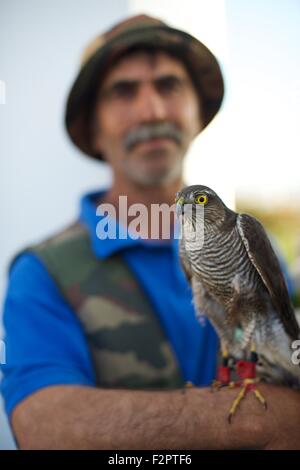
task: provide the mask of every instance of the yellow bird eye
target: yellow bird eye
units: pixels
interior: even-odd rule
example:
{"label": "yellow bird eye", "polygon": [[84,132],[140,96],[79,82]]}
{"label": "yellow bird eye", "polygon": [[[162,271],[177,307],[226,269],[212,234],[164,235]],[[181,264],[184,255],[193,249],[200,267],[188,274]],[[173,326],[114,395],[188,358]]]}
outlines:
{"label": "yellow bird eye", "polygon": [[195,199],[196,204],[204,205],[208,202],[208,198],[205,194],[202,194],[198,195]]}

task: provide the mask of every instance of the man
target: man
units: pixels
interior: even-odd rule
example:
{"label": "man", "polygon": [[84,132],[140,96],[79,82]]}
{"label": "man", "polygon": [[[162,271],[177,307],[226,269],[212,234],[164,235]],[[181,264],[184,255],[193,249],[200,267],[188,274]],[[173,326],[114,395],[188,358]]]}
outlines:
{"label": "man", "polygon": [[[86,154],[106,161],[112,166],[114,181],[108,192],[89,195],[83,198],[79,221],[65,231],[19,255],[12,264],[5,308],[7,358],[2,389],[14,433],[20,448],[116,449],[163,448],[296,448],[299,430],[300,402],[298,393],[285,389],[268,386],[269,410],[267,414],[250,400],[230,428],[226,420],[226,413],[236,392],[228,391],[212,395],[207,387],[183,388],[186,380],[198,385],[208,385],[214,377],[217,346],[216,334],[208,323],[201,326],[196,321],[191,300],[191,292],[179,264],[176,239],[164,240],[160,231],[158,240],[119,236],[128,229],[119,206],[119,195],[126,195],[128,208],[138,202],[150,210],[152,204],[174,204],[174,195],[182,186],[182,162],[190,142],[212,119],[220,107],[223,95],[223,79],[216,59],[200,42],[183,32],[170,28],[161,21],[141,15],[123,22],[96,40],[88,50],[81,70],[69,95],[66,118],[67,129],[74,143]],[[116,208],[118,238],[102,239],[97,229],[99,220],[96,211],[97,204],[109,204]],[[151,234],[153,219],[143,219]],[[279,409],[284,399],[285,411]]]}

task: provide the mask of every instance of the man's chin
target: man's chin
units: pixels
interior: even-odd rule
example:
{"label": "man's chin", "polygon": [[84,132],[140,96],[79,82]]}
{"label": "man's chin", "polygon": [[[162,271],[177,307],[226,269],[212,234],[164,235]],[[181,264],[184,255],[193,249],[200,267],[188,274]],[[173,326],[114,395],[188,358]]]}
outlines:
{"label": "man's chin", "polygon": [[130,153],[123,162],[123,171],[131,181],[138,183],[145,186],[151,186],[164,185],[170,183],[180,177],[182,173],[183,157],[179,152],[170,151],[170,149],[153,149],[148,151]]}

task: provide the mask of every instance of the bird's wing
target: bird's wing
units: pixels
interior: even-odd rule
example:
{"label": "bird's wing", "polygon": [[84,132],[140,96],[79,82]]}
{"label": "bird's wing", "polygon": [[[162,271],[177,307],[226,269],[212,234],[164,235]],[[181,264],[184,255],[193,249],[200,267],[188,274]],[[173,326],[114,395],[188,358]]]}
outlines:
{"label": "bird's wing", "polygon": [[300,331],[290,300],[284,277],[281,270],[279,262],[266,233],[262,225],[254,218],[246,214],[239,214],[237,220],[237,227],[240,235],[248,254],[249,258],[259,274],[270,295],[271,301],[274,308],[278,314],[281,321],[288,335],[293,339],[297,339],[300,335]]}

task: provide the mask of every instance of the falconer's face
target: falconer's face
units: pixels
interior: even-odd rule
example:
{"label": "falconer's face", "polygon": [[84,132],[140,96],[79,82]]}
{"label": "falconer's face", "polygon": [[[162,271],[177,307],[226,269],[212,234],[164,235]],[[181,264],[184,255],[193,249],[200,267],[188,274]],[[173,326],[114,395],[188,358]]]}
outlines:
{"label": "falconer's face", "polygon": [[132,53],[120,59],[109,71],[102,82],[96,102],[93,134],[95,151],[102,153],[116,175],[141,185],[160,185],[169,183],[181,177],[183,158],[192,140],[203,126],[201,118],[201,111],[198,97],[189,75],[184,65],[178,60],[163,52],[147,52],[142,51]]}

